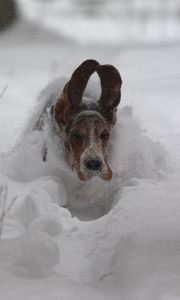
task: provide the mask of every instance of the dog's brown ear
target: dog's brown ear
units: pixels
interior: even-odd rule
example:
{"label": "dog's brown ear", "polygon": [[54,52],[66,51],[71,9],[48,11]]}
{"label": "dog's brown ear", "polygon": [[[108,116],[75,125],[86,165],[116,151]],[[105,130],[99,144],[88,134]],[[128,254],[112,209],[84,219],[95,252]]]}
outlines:
{"label": "dog's brown ear", "polygon": [[110,123],[113,123],[114,111],[115,113],[116,109],[120,102],[121,98],[121,91],[122,81],[121,76],[119,72],[114,66],[110,65],[99,65],[97,68],[97,72],[100,78],[102,91],[100,98],[98,102],[99,107],[102,114]]}
{"label": "dog's brown ear", "polygon": [[84,91],[87,85],[89,79],[92,74],[96,71],[97,67],[100,64],[95,60],[89,59],[85,61],[73,72],[73,73],[70,80],[66,86],[66,91],[68,99],[70,102],[72,106],[76,108],[81,102]]}
{"label": "dog's brown ear", "polygon": [[96,71],[97,67],[100,64],[95,60],[89,59],[85,61],[73,72],[73,73],[70,80],[69,81],[65,86],[62,94],[59,100],[55,106],[55,117],[57,122],[60,123],[67,124],[73,117],[74,113],[76,113],[81,103],[84,91],[87,85],[89,79],[92,74]]}

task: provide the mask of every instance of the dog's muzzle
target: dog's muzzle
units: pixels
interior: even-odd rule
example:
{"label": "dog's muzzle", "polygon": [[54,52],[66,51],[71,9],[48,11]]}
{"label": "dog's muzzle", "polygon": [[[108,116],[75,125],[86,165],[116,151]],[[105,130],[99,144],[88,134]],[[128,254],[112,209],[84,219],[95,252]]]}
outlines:
{"label": "dog's muzzle", "polygon": [[97,159],[90,159],[86,161],[85,164],[86,168],[91,171],[99,171],[101,168],[102,164],[101,160]]}

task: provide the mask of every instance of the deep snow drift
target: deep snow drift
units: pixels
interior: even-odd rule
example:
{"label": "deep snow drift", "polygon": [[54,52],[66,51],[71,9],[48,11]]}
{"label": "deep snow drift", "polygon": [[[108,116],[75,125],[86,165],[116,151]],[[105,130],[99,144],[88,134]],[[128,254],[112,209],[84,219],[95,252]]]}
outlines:
{"label": "deep snow drift", "polygon": [[[21,43],[12,49],[13,41],[5,35],[1,38],[0,59],[1,71],[0,92],[9,84],[0,101],[0,137],[1,152],[0,157],[1,183],[8,186],[7,207],[15,195],[17,198],[4,220],[2,242],[0,246],[0,294],[2,300],[17,299],[91,299],[174,300],[180,297],[179,281],[180,277],[179,199],[180,195],[179,177],[180,173],[179,139],[180,135],[179,106],[179,47],[143,49],[120,53],[118,48],[104,49],[103,54],[101,48],[81,48],[56,41],[53,46],[46,43],[43,39],[33,46],[28,43]],[[50,93],[63,85],[61,79],[54,81],[57,75],[68,76],[81,60],[88,57],[96,58],[105,63],[110,62],[118,67],[124,80],[122,104],[119,110],[118,123],[112,133],[110,149],[111,153],[111,164],[114,171],[114,178],[109,184],[99,180],[93,180],[83,185],[69,169],[64,161],[59,142],[47,129],[43,132],[33,131],[33,125]],[[45,164],[41,159],[44,140],[49,144],[48,160]],[[92,81],[88,88],[91,93],[98,94],[98,84]],[[66,64],[63,59],[72,53],[72,46],[74,55]],[[47,86],[52,79],[55,84]],[[42,89],[47,87],[38,97]]]}

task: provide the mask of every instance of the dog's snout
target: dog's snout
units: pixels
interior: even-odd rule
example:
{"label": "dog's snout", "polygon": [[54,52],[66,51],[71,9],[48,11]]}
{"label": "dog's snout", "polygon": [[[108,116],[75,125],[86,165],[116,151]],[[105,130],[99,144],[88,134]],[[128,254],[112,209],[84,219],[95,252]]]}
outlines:
{"label": "dog's snout", "polygon": [[99,159],[91,159],[87,160],[85,164],[87,169],[90,170],[94,171],[98,171],[101,167],[102,163]]}

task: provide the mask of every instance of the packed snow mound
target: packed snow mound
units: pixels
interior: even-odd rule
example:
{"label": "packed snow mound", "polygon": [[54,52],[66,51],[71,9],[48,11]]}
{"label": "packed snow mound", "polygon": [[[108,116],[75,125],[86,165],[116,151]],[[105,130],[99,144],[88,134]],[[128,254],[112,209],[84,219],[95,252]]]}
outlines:
{"label": "packed snow mound", "polygon": [[41,277],[50,274],[55,266],[59,263],[59,249],[57,244],[50,236],[50,235],[44,232],[31,232],[24,235],[20,238],[16,240],[17,245],[18,249],[15,259],[13,267],[13,272],[20,276],[37,277]]}

